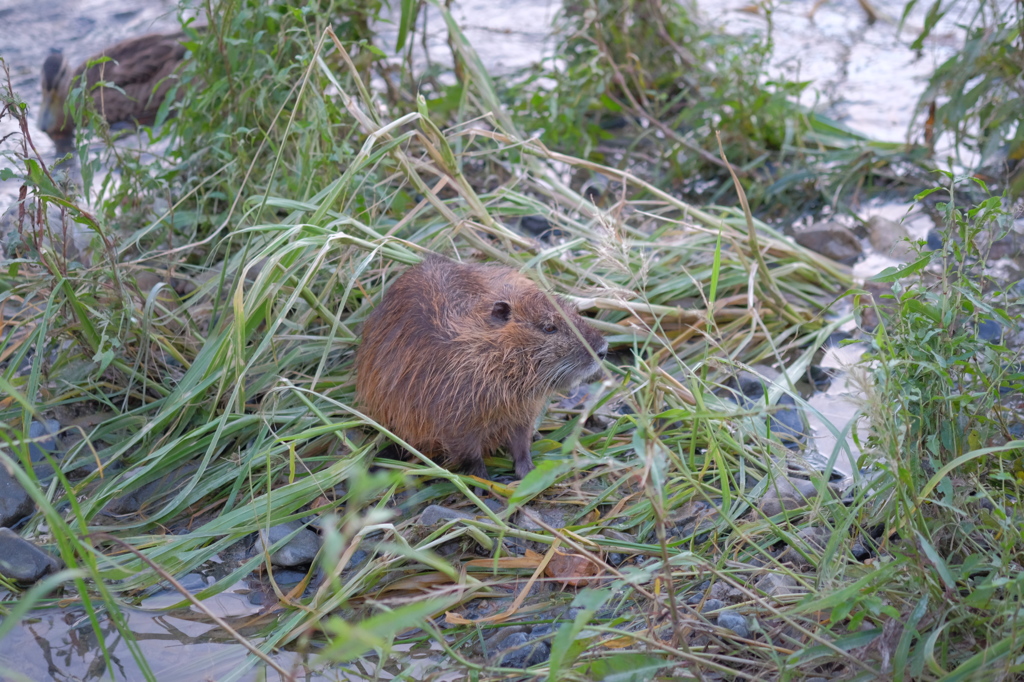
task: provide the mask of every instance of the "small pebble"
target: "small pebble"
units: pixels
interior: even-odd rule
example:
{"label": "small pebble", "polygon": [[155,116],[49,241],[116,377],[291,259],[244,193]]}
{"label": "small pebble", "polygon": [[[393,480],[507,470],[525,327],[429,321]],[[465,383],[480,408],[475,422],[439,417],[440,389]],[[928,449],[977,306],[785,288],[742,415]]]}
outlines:
{"label": "small pebble", "polygon": [[746,618],[734,611],[728,610],[723,610],[718,615],[717,622],[718,626],[732,631],[742,638],[749,638],[749,629]]}
{"label": "small pebble", "polygon": [[718,599],[710,598],[705,601],[701,611],[703,613],[717,611],[725,607],[725,603]]}
{"label": "small pebble", "polygon": [[33,421],[29,424],[29,437],[37,442],[29,443],[30,458],[34,462],[45,460],[45,453],[51,453],[55,452],[57,448],[56,435],[60,430],[61,426],[58,421],[52,419],[48,419],[43,422]]}
{"label": "small pebble", "polygon": [[[297,534],[282,547],[271,555],[271,565],[287,568],[311,564],[320,548],[322,541],[319,535],[307,528],[303,528]],[[261,530],[256,545],[256,552],[262,552],[303,525],[298,520],[272,527],[267,531]]]}
{"label": "small pebble", "polygon": [[500,651],[508,651],[501,657],[499,666],[509,668],[525,668],[540,664],[547,660],[550,655],[550,645],[547,641],[530,639],[525,633],[519,632],[508,636],[500,643]]}

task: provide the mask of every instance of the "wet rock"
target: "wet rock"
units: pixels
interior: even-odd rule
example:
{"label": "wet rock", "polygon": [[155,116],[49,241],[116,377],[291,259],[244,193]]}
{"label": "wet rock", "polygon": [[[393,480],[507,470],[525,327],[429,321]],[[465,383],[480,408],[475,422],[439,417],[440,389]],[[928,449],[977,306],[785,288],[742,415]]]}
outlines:
{"label": "wet rock", "polygon": [[177,580],[180,585],[189,592],[194,593],[198,592],[206,588],[208,585],[206,577],[198,573],[191,573],[181,577]]}
{"label": "wet rock", "polygon": [[261,530],[256,544],[256,551],[261,553],[297,529],[302,528],[296,535],[281,548],[271,555],[271,565],[286,568],[311,564],[322,544],[320,536],[307,528],[303,528],[303,524],[299,521],[294,521],[272,527],[268,530]]}
{"label": "wet rock", "polygon": [[22,519],[34,512],[34,504],[28,494],[11,474],[0,463],[0,526],[7,527],[12,526]]}
{"label": "wet rock", "polygon": [[0,528],[0,575],[10,580],[23,584],[34,583],[46,575],[58,570],[59,565],[56,559],[8,528]]}
{"label": "wet rock", "polygon": [[767,597],[776,597],[785,595],[802,594],[806,593],[806,588],[798,584],[797,580],[792,576],[784,574],[769,573],[758,580],[755,585],[757,589],[763,592]]}
{"label": "wet rock", "polygon": [[980,340],[994,344],[1000,343],[1002,339],[1002,328],[998,323],[993,320],[981,320],[977,325],[977,335]]}
{"label": "wet rock", "polygon": [[934,229],[929,230],[926,236],[926,240],[927,248],[932,251],[941,250],[944,242],[942,234],[938,230],[933,228]]}
{"label": "wet rock", "polygon": [[806,375],[809,383],[813,386],[816,391],[824,391],[828,389],[831,384],[832,378],[832,374],[827,370],[818,365],[809,365]]}
{"label": "wet rock", "polygon": [[352,555],[344,570],[351,570],[360,565],[364,561],[365,561],[370,554],[365,550],[359,547]]}
{"label": "wet rock", "polygon": [[460,519],[472,519],[474,516],[461,511],[452,509],[438,505],[432,504],[423,510],[419,521],[421,525],[430,527],[453,520]]}
{"label": "wet rock", "polygon": [[836,222],[825,223],[817,223],[806,229],[794,235],[796,242],[802,246],[841,263],[852,264],[864,253],[859,240],[846,226]]}
{"label": "wet rock", "polygon": [[527,215],[520,218],[519,225],[522,230],[544,241],[549,242],[562,237],[566,235],[562,229],[552,227],[550,223],[546,217],[542,215]]}
{"label": "wet rock", "polygon": [[287,569],[273,571],[273,575],[274,581],[280,586],[293,586],[301,582],[306,576],[306,572]]}
{"label": "wet rock", "polygon": [[532,640],[524,632],[517,632],[504,638],[499,647],[498,652],[506,652],[500,659],[499,666],[510,668],[525,668],[543,663],[548,660],[550,653],[550,644],[544,640]]}
{"label": "wet rock", "polygon": [[717,625],[722,628],[730,630],[738,636],[742,638],[749,638],[750,633],[747,619],[734,611],[728,610],[724,610],[719,613],[717,619]]}
{"label": "wet rock", "polygon": [[53,453],[57,451],[57,442],[56,437],[60,430],[61,426],[57,420],[47,419],[42,422],[32,421],[29,427],[29,436],[34,442],[29,443],[29,449],[30,457],[33,462],[38,462],[45,459],[45,453]]}
{"label": "wet rock", "polygon": [[880,254],[901,260],[905,260],[912,256],[914,251],[909,241],[905,241],[909,238],[909,234],[903,225],[878,215],[870,218],[865,225],[871,245]]}
{"label": "wet rock", "polygon": [[792,396],[784,394],[779,399],[769,421],[771,432],[788,447],[799,447],[806,437],[805,433],[806,429],[800,410]]}
{"label": "wet rock", "polygon": [[759,399],[763,397],[767,386],[779,377],[780,373],[773,368],[766,365],[755,365],[750,368],[754,371],[742,371],[737,374],[735,380],[735,385],[745,397],[753,399]]}
{"label": "wet rock", "polygon": [[543,623],[533,627],[530,632],[530,639],[536,639],[553,635],[559,625],[552,623]]}
{"label": "wet rock", "polygon": [[103,508],[102,513],[108,515],[126,515],[138,512],[148,505],[157,504],[184,485],[187,479],[198,467],[198,463],[193,462],[179,468],[164,476],[144,484],[137,489],[112,500]]}

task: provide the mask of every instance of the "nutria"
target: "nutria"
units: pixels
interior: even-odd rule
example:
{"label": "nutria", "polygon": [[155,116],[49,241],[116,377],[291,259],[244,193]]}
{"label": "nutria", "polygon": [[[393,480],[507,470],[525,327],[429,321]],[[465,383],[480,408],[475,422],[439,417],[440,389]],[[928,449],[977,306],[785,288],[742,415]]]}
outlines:
{"label": "nutria", "polygon": [[518,479],[532,471],[531,444],[535,423],[550,393],[571,388],[598,371],[607,350],[607,341],[566,302],[542,292],[534,282],[512,268],[495,265],[463,264],[432,254],[397,278],[366,322],[356,360],[357,400],[366,414],[427,456],[442,458],[444,466],[487,478],[483,455],[503,445],[510,450]]}
{"label": "nutria", "polygon": [[[178,32],[170,34],[152,34],[127,40],[108,47],[72,70],[61,50],[52,50],[42,66],[42,106],[39,126],[58,144],[58,149],[62,151],[74,140],[74,121],[65,111],[65,104],[70,90],[84,80],[85,95],[93,100],[97,109],[110,125],[152,125],[158,117],[159,110],[165,98],[179,82],[175,73],[188,52],[183,43],[187,38],[186,34]],[[94,63],[105,56],[107,61]],[[179,88],[175,96],[182,96]]]}

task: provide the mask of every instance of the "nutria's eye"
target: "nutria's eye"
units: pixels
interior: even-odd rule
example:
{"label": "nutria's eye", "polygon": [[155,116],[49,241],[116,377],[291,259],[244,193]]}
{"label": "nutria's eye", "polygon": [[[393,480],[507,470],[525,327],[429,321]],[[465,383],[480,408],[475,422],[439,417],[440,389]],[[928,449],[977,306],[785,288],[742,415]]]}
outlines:
{"label": "nutria's eye", "polygon": [[541,330],[546,334],[553,334],[557,332],[557,326],[552,323],[546,323],[541,325]]}

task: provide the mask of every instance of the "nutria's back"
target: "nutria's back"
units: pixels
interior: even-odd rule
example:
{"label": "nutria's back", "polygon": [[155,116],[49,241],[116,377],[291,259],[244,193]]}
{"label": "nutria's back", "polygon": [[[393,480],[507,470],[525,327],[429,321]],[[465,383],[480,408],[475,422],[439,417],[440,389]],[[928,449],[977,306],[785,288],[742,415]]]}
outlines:
{"label": "nutria's back", "polygon": [[510,448],[518,477],[533,469],[530,453],[534,424],[551,392],[570,388],[597,371],[608,347],[601,335],[568,305],[542,292],[531,280],[513,269],[496,265],[461,264],[433,254],[397,279],[367,321],[356,362],[357,398],[364,412],[424,454],[446,457],[446,464],[484,477],[483,455],[504,444]]}

